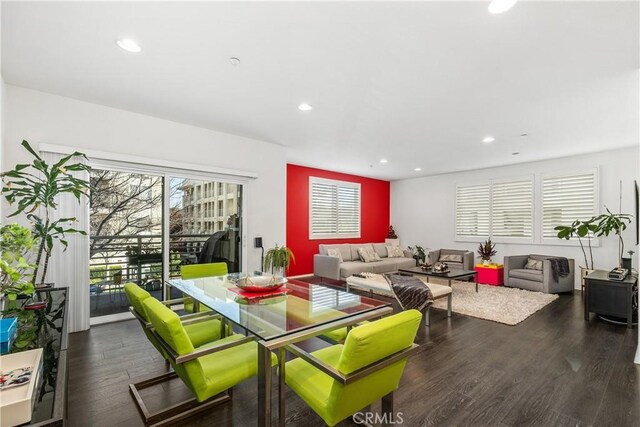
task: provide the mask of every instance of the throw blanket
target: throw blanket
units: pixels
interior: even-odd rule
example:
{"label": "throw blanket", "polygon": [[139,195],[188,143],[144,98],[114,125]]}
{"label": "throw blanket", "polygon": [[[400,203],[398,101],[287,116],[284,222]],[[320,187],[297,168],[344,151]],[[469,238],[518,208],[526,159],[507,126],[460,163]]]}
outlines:
{"label": "throw blanket", "polygon": [[550,257],[546,259],[548,259],[551,264],[552,276],[555,281],[558,282],[560,277],[568,276],[570,272],[568,259],[563,257]]}
{"label": "throw blanket", "polygon": [[421,311],[430,306],[433,302],[433,296],[431,291],[427,285],[418,278],[411,276],[406,276],[395,274],[385,274],[383,275],[391,287],[394,294],[401,306],[403,310],[415,309]]}

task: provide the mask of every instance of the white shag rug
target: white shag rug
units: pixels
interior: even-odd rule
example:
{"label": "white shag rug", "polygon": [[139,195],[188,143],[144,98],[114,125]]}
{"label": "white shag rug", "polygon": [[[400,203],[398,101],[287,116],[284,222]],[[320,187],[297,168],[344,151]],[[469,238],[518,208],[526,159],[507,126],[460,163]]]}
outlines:
{"label": "white shag rug", "polygon": [[[559,298],[557,294],[548,294],[501,286],[479,285],[479,292],[475,293],[475,283],[455,281],[451,284],[453,289],[452,310],[456,313],[510,325],[515,325],[521,322],[550,303]],[[446,310],[447,306],[446,298],[435,300],[433,307]]]}

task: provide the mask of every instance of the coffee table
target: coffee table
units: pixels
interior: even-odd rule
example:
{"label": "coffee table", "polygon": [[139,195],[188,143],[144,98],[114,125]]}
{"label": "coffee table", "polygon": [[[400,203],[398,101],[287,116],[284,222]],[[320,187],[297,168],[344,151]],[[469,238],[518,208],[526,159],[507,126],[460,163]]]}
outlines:
{"label": "coffee table", "polygon": [[411,267],[407,268],[402,268],[398,270],[403,273],[408,273],[426,276],[428,278],[432,277],[447,280],[448,282],[448,286],[451,287],[452,280],[474,277],[475,281],[475,291],[478,292],[478,277],[477,272],[472,270],[458,269],[453,268],[449,271],[445,273],[436,273],[430,270],[424,270],[420,267]]}

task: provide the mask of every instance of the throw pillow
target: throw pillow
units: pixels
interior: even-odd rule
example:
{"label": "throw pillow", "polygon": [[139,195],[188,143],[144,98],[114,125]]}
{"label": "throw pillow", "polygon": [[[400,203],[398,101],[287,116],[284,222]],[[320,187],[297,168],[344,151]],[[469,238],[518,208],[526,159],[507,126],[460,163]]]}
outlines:
{"label": "throw pillow", "polygon": [[366,263],[378,261],[382,261],[379,255],[371,248],[363,247],[358,249],[358,253],[362,261]]}
{"label": "throw pillow", "polygon": [[462,255],[456,254],[444,254],[440,256],[439,261],[442,262],[451,262],[462,263],[463,259]]}
{"label": "throw pillow", "polygon": [[387,253],[389,258],[402,257],[404,257],[404,253],[401,247],[397,246],[386,246]]}
{"label": "throw pillow", "polygon": [[338,260],[343,263],[343,259],[341,253],[339,249],[327,249],[327,255],[332,257],[336,257],[340,259]]}
{"label": "throw pillow", "polygon": [[539,270],[539,271],[543,270],[543,261],[541,260],[537,260],[529,258],[528,258],[526,264],[524,268],[526,269]]}

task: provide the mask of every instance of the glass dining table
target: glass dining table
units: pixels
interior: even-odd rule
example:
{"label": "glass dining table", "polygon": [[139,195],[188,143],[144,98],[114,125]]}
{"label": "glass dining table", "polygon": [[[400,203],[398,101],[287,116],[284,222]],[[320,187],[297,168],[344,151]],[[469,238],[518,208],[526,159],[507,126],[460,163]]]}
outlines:
{"label": "glass dining table", "polygon": [[[284,348],[288,345],[315,337],[322,337],[329,332],[351,327],[358,323],[391,314],[392,310],[391,305],[382,301],[357,295],[334,288],[291,279],[280,290],[266,296],[254,297],[250,294],[241,291],[234,285],[238,278],[238,273],[233,273],[228,275],[185,280],[181,279],[168,280],[164,295],[168,296],[172,287],[194,300],[194,312],[198,304],[203,304],[255,337],[258,344],[258,426],[270,426],[272,421],[272,374],[271,355],[274,351],[278,357],[284,357]],[[280,423],[284,423],[283,408],[283,390],[279,390],[279,412]]]}

